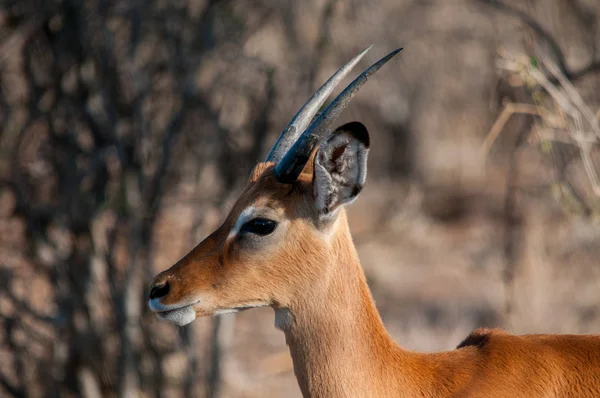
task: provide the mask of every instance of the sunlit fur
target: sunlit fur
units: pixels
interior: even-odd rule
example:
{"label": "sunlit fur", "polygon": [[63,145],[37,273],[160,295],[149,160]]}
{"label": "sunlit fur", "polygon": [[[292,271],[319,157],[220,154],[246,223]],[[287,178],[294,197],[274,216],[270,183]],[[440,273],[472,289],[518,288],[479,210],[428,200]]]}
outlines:
{"label": "sunlit fur", "polygon": [[[169,295],[160,300],[163,305],[200,301],[195,307],[197,316],[211,315],[218,310],[231,308],[244,307],[249,303],[257,304],[286,306],[304,289],[303,282],[310,286],[321,276],[318,270],[307,270],[303,265],[305,259],[312,258],[323,263],[326,259],[326,244],[318,238],[323,233],[313,228],[309,198],[311,194],[310,180],[304,173],[293,186],[280,184],[275,180],[272,164],[260,163],[254,170],[246,187],[223,224],[174,266],[156,277],[154,284],[168,280],[171,288]],[[281,223],[276,231],[266,244],[255,247],[251,244],[245,246],[237,241],[239,234],[229,235],[241,213],[249,207],[264,210],[262,214]],[[315,245],[304,242],[307,238],[321,244]]]}
{"label": "sunlit fur", "polygon": [[[259,164],[253,172],[246,187],[222,226],[202,242],[173,267],[157,276],[153,284],[169,281],[171,290],[159,303],[172,306],[196,302],[193,307],[198,317],[249,306],[269,305],[276,309],[278,326],[284,331],[293,361],[296,378],[305,397],[600,397],[600,336],[539,335],[513,336],[498,330],[478,330],[465,339],[457,349],[443,353],[423,354],[403,350],[394,343],[384,328],[365,280],[343,208],[331,222],[321,223],[316,215],[312,183],[312,170],[310,165],[294,185],[283,185],[274,180],[272,164]],[[281,223],[274,235],[261,244],[239,245],[230,232],[241,212],[250,206],[262,210]]]}

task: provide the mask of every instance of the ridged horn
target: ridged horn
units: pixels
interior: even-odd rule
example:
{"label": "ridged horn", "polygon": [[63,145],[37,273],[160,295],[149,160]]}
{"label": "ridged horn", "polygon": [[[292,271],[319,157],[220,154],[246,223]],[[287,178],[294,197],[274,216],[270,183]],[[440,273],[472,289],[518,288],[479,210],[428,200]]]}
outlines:
{"label": "ridged horn", "polygon": [[265,160],[278,163],[285,154],[309,125],[320,108],[340,81],[344,78],[372,47],[371,45],[343,66],[326,81],[300,109],[288,125],[282,132]]}
{"label": "ridged horn", "polygon": [[398,53],[403,49],[401,48],[393,51],[375,63],[367,69],[343,90],[331,103],[309,126],[285,154],[277,164],[275,168],[275,174],[278,181],[284,183],[293,183],[299,176],[311,155],[314,149],[331,130],[331,126],[361,87],[366,83],[369,78],[373,74]]}

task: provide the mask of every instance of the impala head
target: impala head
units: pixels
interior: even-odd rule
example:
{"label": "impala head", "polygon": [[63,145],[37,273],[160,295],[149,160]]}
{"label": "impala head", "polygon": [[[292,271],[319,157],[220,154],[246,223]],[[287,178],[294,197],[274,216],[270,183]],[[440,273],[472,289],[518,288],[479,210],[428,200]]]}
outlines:
{"label": "impala head", "polygon": [[337,71],[304,105],[284,130],[264,162],[255,167],[246,186],[223,224],[177,263],[154,278],[149,295],[149,308],[162,318],[183,326],[197,317],[238,311],[242,309],[266,306],[285,307],[323,276],[323,267],[331,251],[330,242],[343,205],[353,202],[365,183],[369,136],[367,130],[360,122],[348,123],[332,131],[332,124],[354,95],[370,76],[402,49],[394,51],[367,69],[339,94],[323,112],[315,117],[319,109],[336,86],[368,51],[369,47]]}

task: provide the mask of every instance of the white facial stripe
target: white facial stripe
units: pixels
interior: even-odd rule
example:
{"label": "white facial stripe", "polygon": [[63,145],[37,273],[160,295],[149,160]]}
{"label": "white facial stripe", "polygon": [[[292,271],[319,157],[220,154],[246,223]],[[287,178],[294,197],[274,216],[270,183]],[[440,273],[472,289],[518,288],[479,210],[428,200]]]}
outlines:
{"label": "white facial stripe", "polygon": [[228,237],[228,239],[230,239],[236,236],[236,235],[244,224],[249,221],[254,217],[254,214],[256,209],[252,206],[251,206],[242,211],[242,212],[238,218]]}

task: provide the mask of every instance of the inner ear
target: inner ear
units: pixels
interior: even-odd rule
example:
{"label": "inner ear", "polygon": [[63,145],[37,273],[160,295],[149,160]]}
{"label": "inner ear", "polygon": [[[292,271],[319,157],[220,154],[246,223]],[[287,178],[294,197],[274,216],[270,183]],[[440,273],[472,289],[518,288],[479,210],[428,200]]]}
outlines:
{"label": "inner ear", "polygon": [[359,122],[352,122],[339,127],[324,140],[317,151],[314,161],[314,174],[313,179],[315,203],[319,216],[334,216],[340,207],[353,201],[358,195],[362,189],[366,180],[367,160],[369,145],[369,135],[365,126]]}

